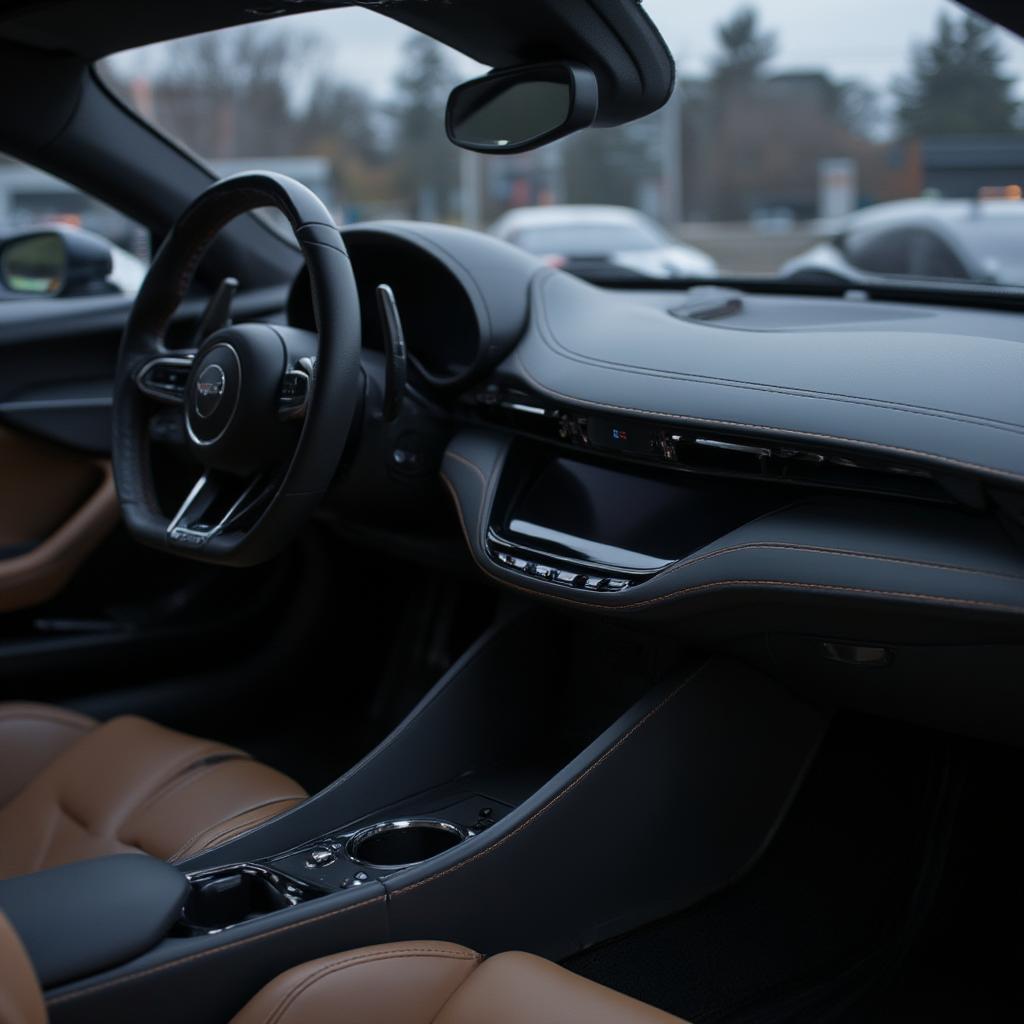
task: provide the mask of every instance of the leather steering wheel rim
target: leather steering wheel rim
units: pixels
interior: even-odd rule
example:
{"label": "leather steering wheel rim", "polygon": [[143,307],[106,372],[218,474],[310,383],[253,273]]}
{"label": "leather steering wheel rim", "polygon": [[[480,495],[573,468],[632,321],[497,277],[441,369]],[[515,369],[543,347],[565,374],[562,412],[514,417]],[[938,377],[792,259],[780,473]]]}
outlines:
{"label": "leather steering wheel rim", "polygon": [[[115,482],[125,522],[131,535],[144,544],[187,557],[220,564],[247,565],[266,560],[287,544],[328,489],[342,454],[362,392],[361,329],[358,289],[344,242],[327,209],[315,194],[295,180],[272,172],[246,172],[217,181],[197,197],[182,214],[161,245],[133,305],[120,346],[114,385],[112,456]],[[137,387],[136,376],[152,360],[176,355],[164,342],[172,316],[187,292],[201,258],[218,232],[238,215],[266,206],[276,208],[288,218],[309,272],[317,330],[317,354],[310,373],[305,415],[294,447],[272,495],[249,527],[215,533],[200,543],[172,536],[172,520],[160,507],[152,474],[148,430],[154,403]],[[184,394],[186,406],[195,386],[196,357]]]}

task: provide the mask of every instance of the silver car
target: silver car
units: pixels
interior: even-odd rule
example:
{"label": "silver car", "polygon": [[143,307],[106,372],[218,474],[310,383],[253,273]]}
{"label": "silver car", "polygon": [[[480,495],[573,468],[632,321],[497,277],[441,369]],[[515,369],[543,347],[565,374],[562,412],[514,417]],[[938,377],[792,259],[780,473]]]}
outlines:
{"label": "silver car", "polygon": [[717,274],[716,262],[702,250],[679,242],[654,220],[637,210],[623,206],[570,204],[518,208],[505,213],[490,228],[491,233],[545,259],[549,263],[585,278],[602,281],[634,277],[652,279],[708,278]]}
{"label": "silver car", "polygon": [[785,263],[779,273],[789,277],[819,274],[857,281],[879,275],[899,275],[918,278],[943,278],[1003,285],[1024,285],[1024,248],[1021,243],[1024,228],[1024,202],[1008,198],[978,199],[915,198],[878,204],[850,215],[832,238],[816,245]]}

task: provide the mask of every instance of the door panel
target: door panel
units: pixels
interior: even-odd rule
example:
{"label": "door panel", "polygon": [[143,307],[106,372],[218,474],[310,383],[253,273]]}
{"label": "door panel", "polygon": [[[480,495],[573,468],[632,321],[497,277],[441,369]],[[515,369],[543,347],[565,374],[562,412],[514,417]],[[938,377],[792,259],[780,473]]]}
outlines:
{"label": "door panel", "polygon": [[[123,295],[73,299],[57,298],[0,303],[0,614],[39,604],[57,595],[118,522],[119,515],[109,461],[112,381],[121,332],[132,301]],[[288,289],[281,287],[239,293],[232,309],[237,320],[280,314]],[[190,342],[205,305],[204,298],[186,298],[173,319],[169,339],[180,344]],[[108,567],[116,577],[121,567]]]}
{"label": "door panel", "polygon": [[119,514],[109,461],[96,458],[0,425],[0,479],[4,480],[0,505],[0,613],[39,604],[55,595],[116,524]]}

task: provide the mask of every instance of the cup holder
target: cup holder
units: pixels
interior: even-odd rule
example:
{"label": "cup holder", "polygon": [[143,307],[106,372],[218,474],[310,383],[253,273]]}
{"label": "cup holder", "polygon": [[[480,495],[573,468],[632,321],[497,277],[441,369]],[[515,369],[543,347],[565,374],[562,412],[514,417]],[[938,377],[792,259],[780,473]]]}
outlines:
{"label": "cup holder", "polygon": [[210,934],[326,894],[326,890],[308,883],[284,876],[261,865],[245,863],[200,871],[187,875],[191,887],[175,934]]}
{"label": "cup holder", "polygon": [[358,863],[377,868],[396,868],[414,865],[453,848],[469,836],[467,831],[457,825],[437,819],[414,819],[383,822],[364,828],[350,838],[347,845],[348,856]]}

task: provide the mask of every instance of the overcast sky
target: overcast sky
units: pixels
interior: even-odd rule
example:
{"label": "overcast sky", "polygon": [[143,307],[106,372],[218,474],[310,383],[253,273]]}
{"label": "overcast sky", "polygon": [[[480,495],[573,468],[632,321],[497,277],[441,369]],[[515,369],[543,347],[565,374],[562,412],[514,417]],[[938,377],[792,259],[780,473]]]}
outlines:
{"label": "overcast sky", "polygon": [[[958,12],[957,6],[947,0],[765,0],[757,4],[764,27],[776,33],[779,49],[773,65],[777,70],[824,68],[838,78],[862,78],[877,87],[887,87],[894,75],[906,70],[911,44],[930,38],[940,11]],[[310,28],[331,38],[338,74],[359,81],[379,96],[387,92],[400,60],[400,45],[409,33],[404,27],[369,10],[351,9],[342,11],[307,14],[287,20],[296,27]],[[646,9],[663,34],[683,74],[703,74],[716,50],[715,25],[742,5],[742,0],[643,0]],[[1000,28],[999,32],[1007,58],[1005,69],[1021,78],[1020,96],[1024,97],[1024,41]],[[475,68],[471,61],[458,60],[468,75]]]}

